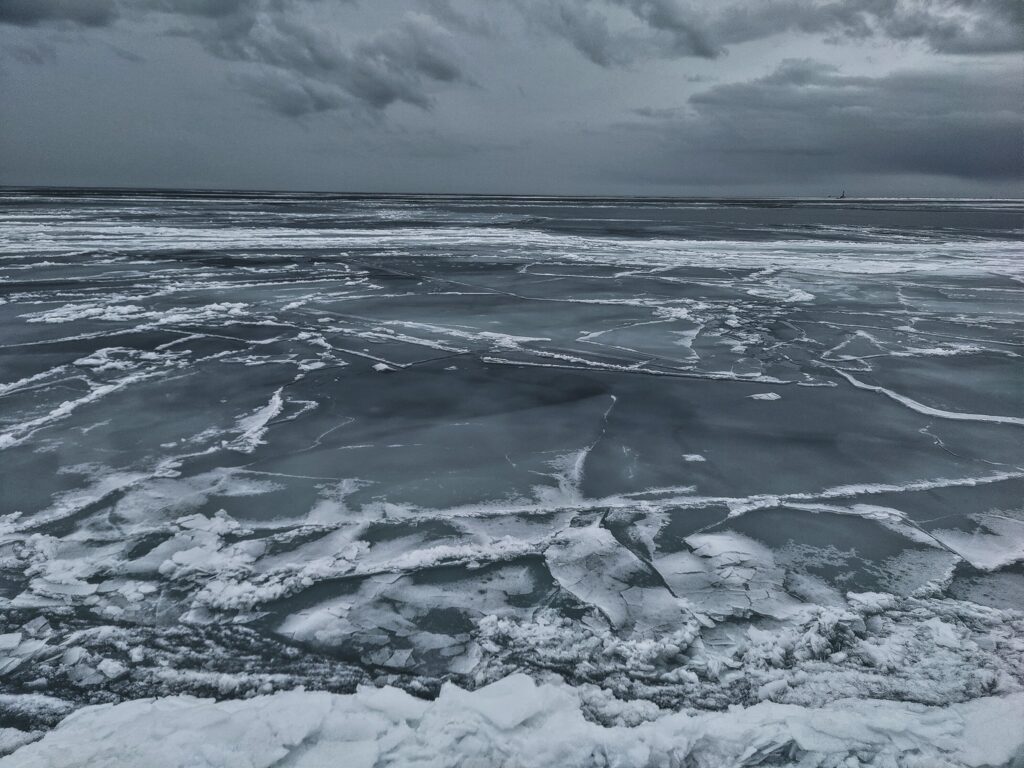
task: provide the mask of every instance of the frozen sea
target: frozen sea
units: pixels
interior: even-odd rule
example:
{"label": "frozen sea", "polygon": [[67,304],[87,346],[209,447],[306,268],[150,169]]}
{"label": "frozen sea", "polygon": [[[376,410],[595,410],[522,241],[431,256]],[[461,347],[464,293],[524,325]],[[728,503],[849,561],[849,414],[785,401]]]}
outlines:
{"label": "frozen sea", "polygon": [[1021,765],[1024,744],[1024,202],[973,200],[684,200],[40,190],[0,190],[0,755],[7,766],[484,766]]}

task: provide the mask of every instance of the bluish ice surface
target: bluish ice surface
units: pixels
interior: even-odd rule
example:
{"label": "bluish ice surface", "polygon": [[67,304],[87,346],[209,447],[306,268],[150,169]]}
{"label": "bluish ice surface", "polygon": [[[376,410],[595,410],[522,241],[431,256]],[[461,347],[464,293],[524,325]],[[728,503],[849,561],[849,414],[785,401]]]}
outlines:
{"label": "bluish ice surface", "polygon": [[1020,245],[1023,203],[1002,201],[721,201],[24,191],[0,193],[0,718],[20,729],[44,728],[82,704],[178,693],[233,697],[294,687],[349,692],[360,682],[388,682],[430,696],[445,679],[473,688],[518,672],[575,686],[597,722],[640,721],[656,709],[714,710],[766,700],[817,708],[847,697],[943,705],[1020,691],[1024,685],[1024,266]]}

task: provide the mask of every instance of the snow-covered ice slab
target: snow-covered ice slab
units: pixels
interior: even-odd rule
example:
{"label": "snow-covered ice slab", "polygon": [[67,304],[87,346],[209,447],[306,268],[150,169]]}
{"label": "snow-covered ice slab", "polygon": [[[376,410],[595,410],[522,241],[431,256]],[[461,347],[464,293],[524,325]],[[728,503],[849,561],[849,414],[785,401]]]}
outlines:
{"label": "snow-covered ice slab", "polygon": [[311,768],[340,765],[346,768],[410,765],[445,767],[514,765],[526,768],[616,766],[623,768],[682,765],[704,768],[792,763],[807,766],[939,766],[981,768],[1006,765],[1024,756],[1024,729],[1005,726],[1024,722],[1024,692],[938,707],[865,699],[843,700],[819,709],[767,702],[723,712],[668,714],[632,725],[602,725],[586,718],[585,711],[605,704],[561,683],[540,683],[520,673],[471,692],[447,683],[434,701],[424,701],[394,688],[362,688],[349,695],[297,691],[224,702],[182,696],[88,707],[77,712],[39,741],[0,761],[0,766],[24,768],[219,768],[223,766]]}

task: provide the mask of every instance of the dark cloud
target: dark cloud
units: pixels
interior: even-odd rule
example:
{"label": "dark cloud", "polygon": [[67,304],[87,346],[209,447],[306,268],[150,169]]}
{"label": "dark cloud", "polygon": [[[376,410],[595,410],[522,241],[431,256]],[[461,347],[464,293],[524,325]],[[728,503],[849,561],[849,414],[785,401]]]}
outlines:
{"label": "dark cloud", "polygon": [[347,48],[330,30],[324,29],[301,14],[297,5],[281,0],[270,2],[226,0],[193,12],[191,2],[164,0],[165,10],[187,18],[189,25],[184,32],[199,41],[213,56],[251,66],[241,77],[248,89],[281,114],[295,116],[316,112],[359,107],[379,110],[401,101],[427,110],[432,102],[432,86],[466,80],[452,48],[452,35],[429,15],[409,13],[385,30]]}
{"label": "dark cloud", "polygon": [[[728,46],[787,32],[827,35],[834,39],[879,37],[897,40],[921,40],[937,52],[961,54],[997,53],[1024,49],[1024,3],[1019,0],[759,0],[755,2],[687,2],[680,0],[519,0],[518,7],[533,21],[570,42],[583,55],[600,66],[626,65],[640,58],[693,56],[712,59],[726,51]],[[615,11],[626,11],[634,24],[612,21]]]}
{"label": "dark cloud", "polygon": [[113,0],[0,0],[0,24],[7,24],[19,26],[33,26],[42,24],[63,22],[87,26],[103,26],[111,24],[117,16],[118,8]]}
{"label": "dark cloud", "polygon": [[650,177],[662,183],[697,182],[744,183],[759,179],[776,179],[782,185],[797,180],[822,179],[840,187],[843,176],[913,175],[940,176],[979,180],[1010,180],[1021,177],[1022,165],[1018,86],[1008,72],[904,72],[876,78],[844,75],[837,68],[807,60],[788,60],[767,76],[749,82],[718,85],[692,97],[685,112],[651,110],[642,116],[648,119],[629,128],[650,149],[637,167],[647,167]]}
{"label": "dark cloud", "polygon": [[245,90],[281,116],[296,118],[311,114],[345,109],[353,106],[352,99],[339,88],[319,83],[314,80],[298,78],[276,69],[272,69],[256,72],[247,72],[237,75],[235,79]]}
{"label": "dark cloud", "polygon": [[643,42],[620,33],[612,34],[608,20],[605,15],[576,0],[553,0],[549,2],[533,5],[527,8],[526,18],[536,26],[545,28],[552,33],[566,39],[582,54],[596,64],[606,67],[630,63],[644,46]]}
{"label": "dark cloud", "polygon": [[764,0],[758,3],[723,5],[709,20],[710,33],[724,43],[744,42],[787,31],[795,31],[851,38],[885,37],[896,40],[921,40],[937,51],[947,53],[992,53],[1024,49],[1024,4],[1016,0],[829,0]]}
{"label": "dark cloud", "polygon": [[[233,78],[275,111],[293,117],[311,113],[343,109],[381,110],[399,101],[428,110],[432,103],[432,87],[467,80],[453,50],[453,36],[434,16],[410,12],[379,33],[347,47],[329,30],[318,24],[308,11],[321,3],[292,0],[142,0],[124,5],[124,16],[138,20],[149,15],[168,21],[171,34],[194,39],[215,57],[248,67]],[[50,21],[61,21],[93,26],[111,24],[119,14],[115,0],[0,0],[0,22],[28,26]],[[460,16],[443,2],[434,7],[452,23],[470,27],[473,20]]]}
{"label": "dark cloud", "polygon": [[[519,0],[518,7],[534,27],[539,27],[570,42],[580,53],[598,65],[605,67],[627,65],[644,58],[690,56],[716,58],[723,50],[709,38],[699,15],[670,0]],[[613,20],[609,14],[616,6],[627,10],[638,24],[624,25],[620,19]]]}
{"label": "dark cloud", "polygon": [[626,7],[639,19],[657,33],[661,33],[668,38],[668,46],[661,45],[663,51],[672,55],[714,58],[723,52],[721,44],[715,40],[707,28],[700,11],[676,0],[612,0],[617,4]]}
{"label": "dark cloud", "polygon": [[[358,76],[369,81],[387,80],[393,77],[403,81],[418,82],[421,78],[448,83],[464,79],[461,70],[450,50],[446,32],[429,17],[421,15],[413,15],[406,17],[403,23],[356,46],[350,61]],[[396,88],[394,99],[405,98],[399,94],[402,88]]]}

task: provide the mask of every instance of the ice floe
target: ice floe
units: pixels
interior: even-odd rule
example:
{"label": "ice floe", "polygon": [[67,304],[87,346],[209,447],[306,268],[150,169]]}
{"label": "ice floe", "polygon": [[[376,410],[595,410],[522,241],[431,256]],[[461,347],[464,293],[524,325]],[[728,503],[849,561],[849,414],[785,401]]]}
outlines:
{"label": "ice floe", "polygon": [[639,768],[656,765],[749,766],[788,762],[821,766],[959,766],[974,768],[1007,764],[1024,750],[1024,734],[1004,724],[1024,719],[1024,694],[983,697],[966,703],[935,707],[868,699],[845,700],[819,709],[765,702],[725,712],[668,714],[633,725],[601,725],[585,718],[585,702],[577,690],[556,682],[537,683],[523,675],[514,675],[472,692],[447,684],[434,701],[423,701],[394,688],[362,688],[350,695],[303,692],[280,693],[236,702],[180,697],[90,707],[75,713],[42,739],[0,762],[25,768],[90,768],[144,765],[154,768],[244,766],[263,768],[284,764],[304,768],[342,762],[352,768],[392,765],[456,766],[512,764],[528,767],[612,765]]}

